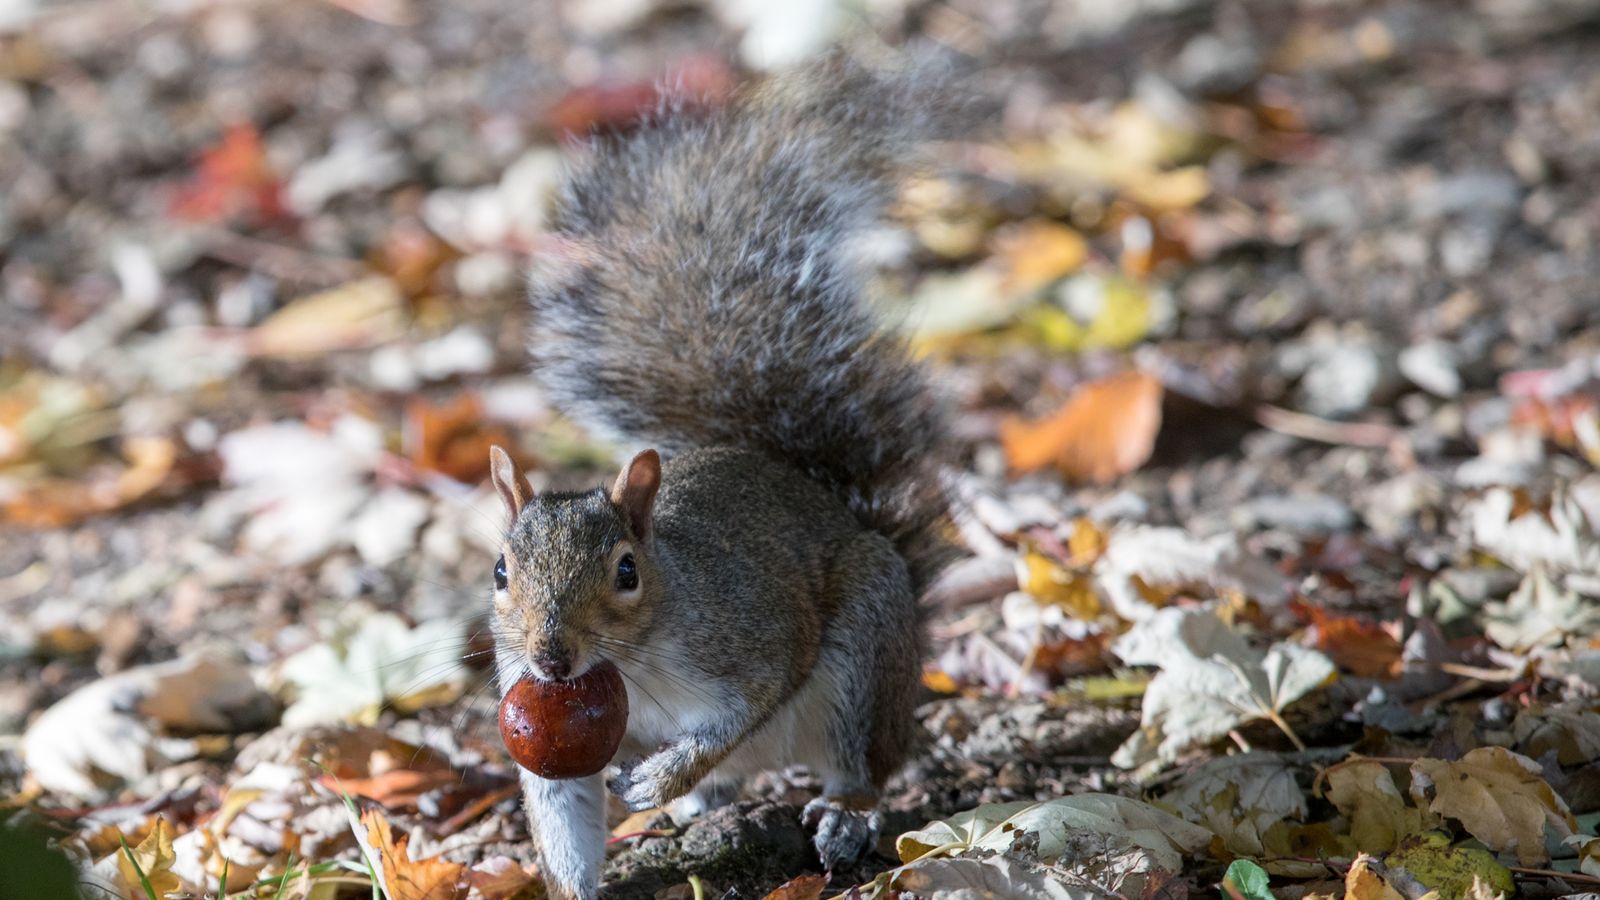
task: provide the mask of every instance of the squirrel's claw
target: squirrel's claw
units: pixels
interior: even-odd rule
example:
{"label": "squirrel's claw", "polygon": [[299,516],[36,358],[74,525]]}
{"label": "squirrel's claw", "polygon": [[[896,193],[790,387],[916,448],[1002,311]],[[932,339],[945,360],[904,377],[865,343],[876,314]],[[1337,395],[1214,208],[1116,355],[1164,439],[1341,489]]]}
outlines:
{"label": "squirrel's claw", "polygon": [[802,824],[807,828],[816,827],[814,845],[825,868],[831,870],[842,864],[852,863],[860,859],[874,847],[882,824],[881,813],[875,809],[853,809],[832,798],[817,797],[807,804],[801,815]]}
{"label": "squirrel's claw", "polygon": [[621,765],[617,773],[607,781],[607,788],[620,798],[628,809],[633,812],[643,811],[662,805],[657,800],[655,786],[643,770],[645,760],[635,760]]}

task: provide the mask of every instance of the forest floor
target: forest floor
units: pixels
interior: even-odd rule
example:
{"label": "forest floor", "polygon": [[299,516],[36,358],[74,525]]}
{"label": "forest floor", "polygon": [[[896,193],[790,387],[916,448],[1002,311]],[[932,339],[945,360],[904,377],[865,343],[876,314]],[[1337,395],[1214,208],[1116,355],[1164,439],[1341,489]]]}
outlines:
{"label": "forest floor", "polygon": [[[1231,896],[1556,896],[1600,889],[1600,169],[1600,3],[1589,0],[951,0],[832,4],[801,4],[822,21],[839,8],[891,43],[929,37],[983,62],[974,88],[1000,101],[995,129],[938,147],[870,248],[893,308],[958,411],[960,534],[971,555],[934,597],[919,754],[889,788],[879,851],[850,870],[792,882],[782,897],[893,890],[925,896],[1172,897],[1223,890]],[[521,282],[569,136],[630,127],[668,74],[715,98],[785,55],[817,50],[829,33],[730,1],[297,0],[181,3],[0,0],[0,814],[0,865],[54,884],[43,840],[70,859],[89,896],[145,897],[132,858],[158,894],[229,896],[355,896],[500,898],[538,895],[512,769],[499,740],[481,632],[502,515],[486,477],[489,444],[514,447],[540,486],[596,483],[614,473],[614,455],[549,409],[527,375]],[[618,813],[605,890],[616,897],[758,896],[820,869],[798,815],[819,785],[803,770],[763,775],[732,805],[687,822]],[[929,825],[977,809],[968,826]]]}

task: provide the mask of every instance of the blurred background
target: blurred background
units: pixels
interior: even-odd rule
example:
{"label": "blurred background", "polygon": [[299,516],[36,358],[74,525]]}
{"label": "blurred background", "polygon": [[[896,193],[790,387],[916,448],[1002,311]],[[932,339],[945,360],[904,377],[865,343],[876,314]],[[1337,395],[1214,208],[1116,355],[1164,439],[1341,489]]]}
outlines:
{"label": "blurred background", "polygon": [[[1590,540],[1506,534],[1532,508],[1568,538],[1600,524],[1600,255],[1600,3],[1584,0],[477,0],[0,0],[0,787],[87,865],[110,858],[112,824],[138,843],[159,815],[187,838],[178,872],[197,891],[227,858],[251,877],[351,852],[338,802],[288,788],[323,776],[292,767],[308,754],[407,814],[427,848],[478,864],[522,840],[473,635],[486,598],[501,512],[484,483],[489,445],[514,447],[540,486],[599,480],[612,455],[551,411],[526,377],[521,273],[545,240],[545,208],[574,140],[634,126],[669,78],[716,103],[741,84],[804,61],[842,38],[892,46],[927,40],[978,62],[974,84],[999,110],[990,131],[935,147],[882,230],[860,238],[878,271],[889,323],[906,330],[961,413],[963,536],[976,557],[937,618],[929,693],[959,700],[926,714],[956,740],[1008,721],[1017,703],[1113,670],[1107,641],[1143,607],[1172,598],[1126,559],[1122,590],[1092,590],[1083,577],[1116,522],[1167,528],[1199,562],[1175,584],[1206,597],[1320,591],[1296,627],[1360,613],[1375,621],[1504,601],[1533,566],[1484,562],[1546,552],[1600,572]],[[902,797],[906,818],[1121,776],[1020,764],[1011,745],[956,748],[981,762],[921,771],[940,791]],[[1396,665],[1403,636],[1368,629],[1345,637],[1382,644],[1378,661],[1334,657],[1342,668]],[[1126,708],[1068,729],[1118,743],[1138,718]],[[284,792],[283,809],[252,808],[241,790]],[[252,827],[193,828],[221,810]]]}

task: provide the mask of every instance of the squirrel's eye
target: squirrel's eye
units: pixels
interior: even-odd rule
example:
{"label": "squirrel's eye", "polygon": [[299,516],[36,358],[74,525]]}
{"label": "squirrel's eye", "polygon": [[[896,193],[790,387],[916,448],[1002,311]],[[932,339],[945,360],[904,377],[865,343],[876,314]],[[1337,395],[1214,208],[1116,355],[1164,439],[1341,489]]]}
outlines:
{"label": "squirrel's eye", "polygon": [[638,575],[632,554],[624,554],[617,563],[616,586],[619,591],[632,591],[638,587]]}
{"label": "squirrel's eye", "polygon": [[506,564],[503,555],[497,559],[493,572],[495,587],[498,590],[505,590],[508,584]]}

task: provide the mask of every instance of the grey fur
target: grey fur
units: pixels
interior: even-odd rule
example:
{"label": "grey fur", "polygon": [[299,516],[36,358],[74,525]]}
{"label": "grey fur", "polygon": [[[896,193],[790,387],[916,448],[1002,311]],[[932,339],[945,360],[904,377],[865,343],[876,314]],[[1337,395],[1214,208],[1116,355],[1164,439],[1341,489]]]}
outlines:
{"label": "grey fur", "polygon": [[919,593],[951,556],[942,531],[947,502],[930,470],[943,456],[946,431],[942,407],[929,396],[926,379],[900,342],[879,333],[874,317],[863,305],[864,275],[850,257],[850,240],[879,215],[917,143],[946,127],[954,109],[933,66],[885,73],[837,57],[818,70],[770,83],[709,116],[673,115],[623,140],[601,139],[571,174],[562,193],[554,226],[570,242],[564,259],[543,262],[532,281],[534,370],[560,408],[600,433],[656,446],[665,453],[716,445],[741,446],[782,459],[835,491],[868,526],[890,537],[907,560]]}
{"label": "grey fur", "polygon": [[[566,249],[533,279],[535,371],[561,408],[598,430],[666,452],[653,508],[621,510],[605,491],[521,497],[508,457],[495,476],[513,516],[504,548],[509,585],[495,597],[497,658],[502,687],[554,664],[580,673],[601,657],[618,664],[629,687],[630,722],[609,787],[632,809],[683,799],[690,810],[753,772],[799,762],[821,775],[825,793],[805,809],[821,859],[831,867],[869,850],[878,829],[877,793],[911,749],[922,644],[916,597],[950,556],[943,534],[948,509],[933,468],[944,445],[944,421],[920,371],[900,344],[879,334],[861,300],[863,278],[841,250],[891,195],[890,176],[933,117],[921,114],[912,78],[879,75],[835,59],[831,70],[768,85],[705,119],[672,118],[626,140],[602,143],[569,180],[557,222]],[[548,885],[557,897],[593,897],[604,852],[595,778],[551,783],[524,772],[525,797]],[[640,586],[624,592],[614,572],[623,552],[635,561]]]}

